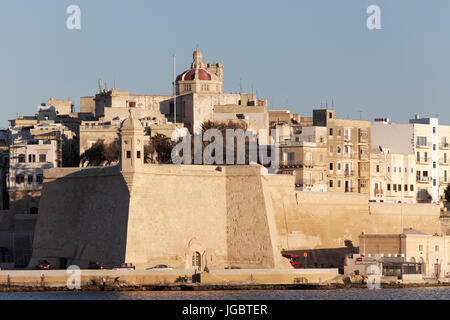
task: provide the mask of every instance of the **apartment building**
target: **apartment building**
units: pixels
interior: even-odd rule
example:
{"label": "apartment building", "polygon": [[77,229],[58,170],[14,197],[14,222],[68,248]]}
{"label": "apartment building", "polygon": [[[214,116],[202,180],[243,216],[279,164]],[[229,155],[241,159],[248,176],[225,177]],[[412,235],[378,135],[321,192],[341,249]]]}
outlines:
{"label": "apartment building", "polygon": [[449,146],[450,136],[450,126],[439,125],[439,118],[420,118],[417,114],[415,118],[410,120],[408,124],[398,124],[390,123],[388,119],[376,120],[371,128],[372,140],[371,144],[372,148],[388,148],[392,153],[399,154],[412,154],[415,158],[416,190],[416,197],[418,202],[438,202],[442,199],[445,189],[449,182],[449,177],[450,169],[449,162],[450,150]]}
{"label": "apartment building", "polygon": [[290,140],[285,140],[280,142],[280,164],[279,171],[284,174],[291,174],[295,176],[295,185],[297,190],[302,191],[327,192],[327,154],[326,137],[327,133],[326,128],[320,127],[304,127],[301,134]]}
{"label": "apartment building", "polygon": [[416,203],[416,180],[415,159],[413,154],[394,154],[387,150],[375,149],[371,151],[371,163],[370,196],[370,200],[378,202],[403,203]]}
{"label": "apartment building", "polygon": [[340,119],[336,119],[334,110],[328,109],[318,109],[313,111],[313,125],[326,128],[327,134],[326,144],[328,161],[327,166],[327,190],[330,192],[351,192],[369,194],[370,190],[370,128],[371,124],[369,121]]}

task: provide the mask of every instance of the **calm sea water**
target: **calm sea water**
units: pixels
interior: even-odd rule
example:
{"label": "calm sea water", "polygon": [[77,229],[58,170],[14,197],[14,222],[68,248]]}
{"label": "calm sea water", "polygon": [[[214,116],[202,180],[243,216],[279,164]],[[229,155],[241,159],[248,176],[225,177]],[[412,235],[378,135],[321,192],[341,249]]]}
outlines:
{"label": "calm sea water", "polygon": [[437,287],[433,288],[412,288],[371,290],[367,289],[314,290],[255,290],[233,291],[209,291],[199,292],[185,291],[181,292],[165,291],[139,292],[40,292],[0,293],[0,300],[220,300],[224,299],[231,300],[340,300],[450,300],[450,287]]}

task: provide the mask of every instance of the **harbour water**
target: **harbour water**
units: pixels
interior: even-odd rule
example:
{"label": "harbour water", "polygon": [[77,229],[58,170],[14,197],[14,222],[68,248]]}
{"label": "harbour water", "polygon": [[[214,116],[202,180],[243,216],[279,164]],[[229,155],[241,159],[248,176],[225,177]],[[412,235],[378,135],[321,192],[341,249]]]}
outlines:
{"label": "harbour water", "polygon": [[117,292],[4,292],[0,293],[0,300],[224,300],[337,300],[450,300],[450,287],[424,287],[420,288],[397,288],[393,289],[389,288],[376,290],[362,289],[308,290],[247,290],[225,291],[147,291]]}

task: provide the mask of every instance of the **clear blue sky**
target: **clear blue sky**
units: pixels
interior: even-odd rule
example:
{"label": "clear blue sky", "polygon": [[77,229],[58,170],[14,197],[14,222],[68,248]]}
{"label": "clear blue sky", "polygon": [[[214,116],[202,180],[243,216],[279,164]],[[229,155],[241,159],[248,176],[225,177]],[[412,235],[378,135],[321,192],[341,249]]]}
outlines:
{"label": "clear blue sky", "polygon": [[[42,0],[38,1],[2,0],[0,4],[0,127],[7,127],[7,120],[19,115],[34,115],[38,105],[50,98],[70,98],[79,109],[79,97],[94,94],[97,89],[97,80],[102,77],[110,88],[115,81],[117,89],[144,94],[169,94],[171,90],[172,68],[172,54],[177,53],[177,71],[181,72],[190,66],[193,50],[198,45],[207,61],[224,63],[224,92],[239,91],[239,82],[242,77],[244,91],[257,90],[259,97],[268,99],[270,108],[287,108],[306,116],[323,101],[333,99],[338,116],[359,119],[361,109],[363,119],[389,116],[394,122],[405,122],[416,113],[423,115],[440,115],[441,123],[450,124],[450,0],[417,1],[413,0],[367,0],[219,1],[159,1],[137,0],[122,1],[84,0]],[[381,7],[382,30],[369,31],[366,27],[366,8],[374,3]],[[74,3],[81,7],[81,30],[67,30],[66,25],[66,7]]]}

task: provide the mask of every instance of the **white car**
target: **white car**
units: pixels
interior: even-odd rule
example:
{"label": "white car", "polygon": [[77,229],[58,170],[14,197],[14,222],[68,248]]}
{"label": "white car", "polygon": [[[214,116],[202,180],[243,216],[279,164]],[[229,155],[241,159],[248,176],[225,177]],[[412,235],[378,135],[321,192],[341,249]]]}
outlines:
{"label": "white car", "polygon": [[156,265],[156,266],[149,268],[145,269],[148,270],[173,270],[173,268],[167,265]]}

